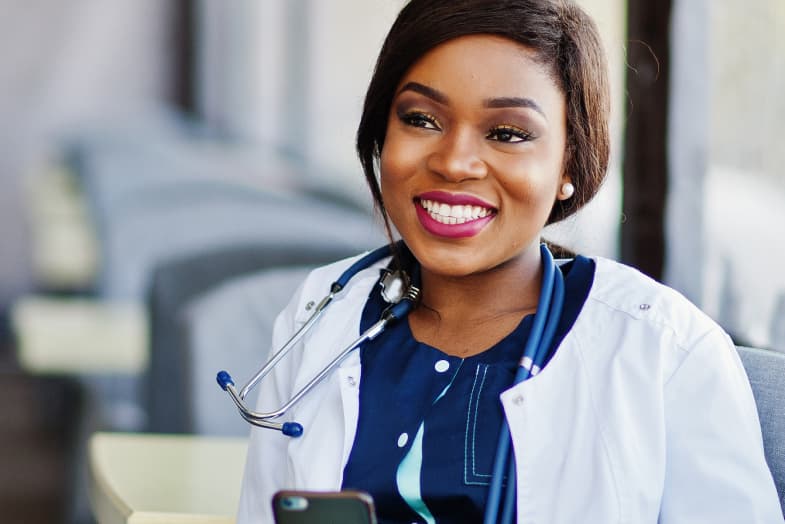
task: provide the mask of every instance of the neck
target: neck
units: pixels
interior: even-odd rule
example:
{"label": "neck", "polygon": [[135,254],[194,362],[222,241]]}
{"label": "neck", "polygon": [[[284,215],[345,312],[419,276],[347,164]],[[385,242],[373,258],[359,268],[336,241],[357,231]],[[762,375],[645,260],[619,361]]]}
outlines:
{"label": "neck", "polygon": [[504,317],[514,317],[518,319],[536,310],[540,291],[542,270],[539,249],[526,251],[514,259],[494,268],[473,274],[457,277],[435,273],[422,267],[422,286],[421,315],[434,315],[442,322],[450,324],[465,323],[476,324]]}

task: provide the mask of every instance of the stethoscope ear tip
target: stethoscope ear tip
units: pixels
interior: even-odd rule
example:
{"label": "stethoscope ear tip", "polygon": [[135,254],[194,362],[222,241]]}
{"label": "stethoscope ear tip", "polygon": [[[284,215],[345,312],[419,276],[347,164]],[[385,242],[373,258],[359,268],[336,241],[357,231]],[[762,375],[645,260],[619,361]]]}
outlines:
{"label": "stethoscope ear tip", "polygon": [[294,422],[286,422],[282,424],[281,431],[284,435],[295,438],[300,437],[303,433],[303,427],[301,424]]}
{"label": "stethoscope ear tip", "polygon": [[228,372],[223,370],[219,371],[216,377],[216,381],[223,390],[226,391],[228,386],[230,385],[234,386],[235,385],[232,378]]}

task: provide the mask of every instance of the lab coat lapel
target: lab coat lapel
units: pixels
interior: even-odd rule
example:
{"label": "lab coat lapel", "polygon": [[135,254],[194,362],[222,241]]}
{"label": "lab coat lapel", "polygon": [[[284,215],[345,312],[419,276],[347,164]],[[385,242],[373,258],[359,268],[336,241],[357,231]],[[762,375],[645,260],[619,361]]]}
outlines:
{"label": "lab coat lapel", "polygon": [[[353,443],[359,405],[360,360],[358,350],[354,350],[341,365],[337,372],[333,372],[294,408],[293,417],[304,426],[304,434],[290,445],[295,485],[318,490],[335,490],[340,489],[344,464]],[[359,335],[359,317],[370,287],[359,282],[341,300],[337,300],[318,327],[305,337],[302,363],[295,379],[295,391],[303,387]],[[309,431],[309,428],[319,428],[318,431]]]}

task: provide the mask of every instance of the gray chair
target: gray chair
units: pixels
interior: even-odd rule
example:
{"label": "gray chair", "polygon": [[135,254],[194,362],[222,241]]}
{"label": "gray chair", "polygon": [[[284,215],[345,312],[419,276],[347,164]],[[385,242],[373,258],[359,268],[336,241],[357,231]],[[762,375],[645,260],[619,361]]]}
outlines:
{"label": "gray chair", "polygon": [[313,245],[315,249],[330,249],[340,247],[354,253],[385,243],[384,235],[370,214],[294,193],[275,193],[212,182],[192,182],[135,194],[135,198],[118,208],[101,223],[101,247],[102,271],[99,290],[101,297],[131,300],[143,298],[153,269],[166,261],[219,248],[252,244],[287,246]]}
{"label": "gray chair", "polygon": [[143,300],[154,267],[174,259],[238,245],[258,244],[271,245],[312,244],[318,248],[343,247],[353,253],[367,249],[385,241],[384,236],[368,210],[329,201],[314,192],[307,180],[305,168],[273,150],[198,140],[184,133],[151,133],[122,141],[108,136],[85,141],[74,153],[72,164],[80,179],[89,205],[99,248],[100,272],[95,285],[97,297],[114,300]]}
{"label": "gray chair", "polygon": [[[270,268],[300,266],[317,266],[356,254],[359,250],[338,246],[318,246],[292,243],[285,245],[256,243],[216,249],[167,261],[154,269],[147,298],[147,303],[150,316],[150,363],[146,375],[146,399],[149,431],[171,433],[188,433],[193,431],[193,415],[188,386],[192,363],[188,348],[188,338],[182,327],[182,316],[191,301],[230,280]],[[279,310],[285,305],[276,303]],[[263,294],[262,299],[270,299]]]}
{"label": "gray chair", "polygon": [[762,429],[764,448],[767,462],[773,475],[782,507],[785,516],[785,354],[771,351],[745,347],[737,347],[738,351],[750,381],[756,402]]}
{"label": "gray chair", "polygon": [[[198,435],[247,436],[250,427],[240,416],[227,394],[218,387],[215,380],[216,373],[223,369],[230,372],[240,388],[259,369],[268,357],[275,318],[291,299],[296,289],[310,270],[306,267],[282,267],[269,269],[228,282],[190,303],[182,319],[181,327],[186,332],[188,355],[182,359],[187,362],[187,393],[184,407],[191,415],[191,429]],[[251,393],[247,400],[251,405],[255,405],[257,394]]]}

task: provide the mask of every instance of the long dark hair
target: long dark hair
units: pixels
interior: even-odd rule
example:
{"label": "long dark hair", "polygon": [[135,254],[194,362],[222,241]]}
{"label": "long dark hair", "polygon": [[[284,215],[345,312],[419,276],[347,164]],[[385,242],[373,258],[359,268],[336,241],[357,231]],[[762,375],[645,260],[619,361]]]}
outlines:
{"label": "long dark hair", "polygon": [[489,34],[501,36],[522,44],[534,52],[536,60],[545,66],[565,95],[567,116],[567,149],[565,153],[564,172],[569,175],[576,190],[572,198],[554,204],[548,223],[556,222],[576,212],[596,194],[606,174],[609,156],[609,116],[610,98],[605,55],[595,24],[589,16],[571,0],[411,0],[400,12],[384,42],[366,96],[362,116],[358,129],[356,147],[372,196],[389,232],[389,225],[376,172],[384,142],[390,108],[398,85],[408,69],[427,52],[442,43],[461,36],[476,34]]}

